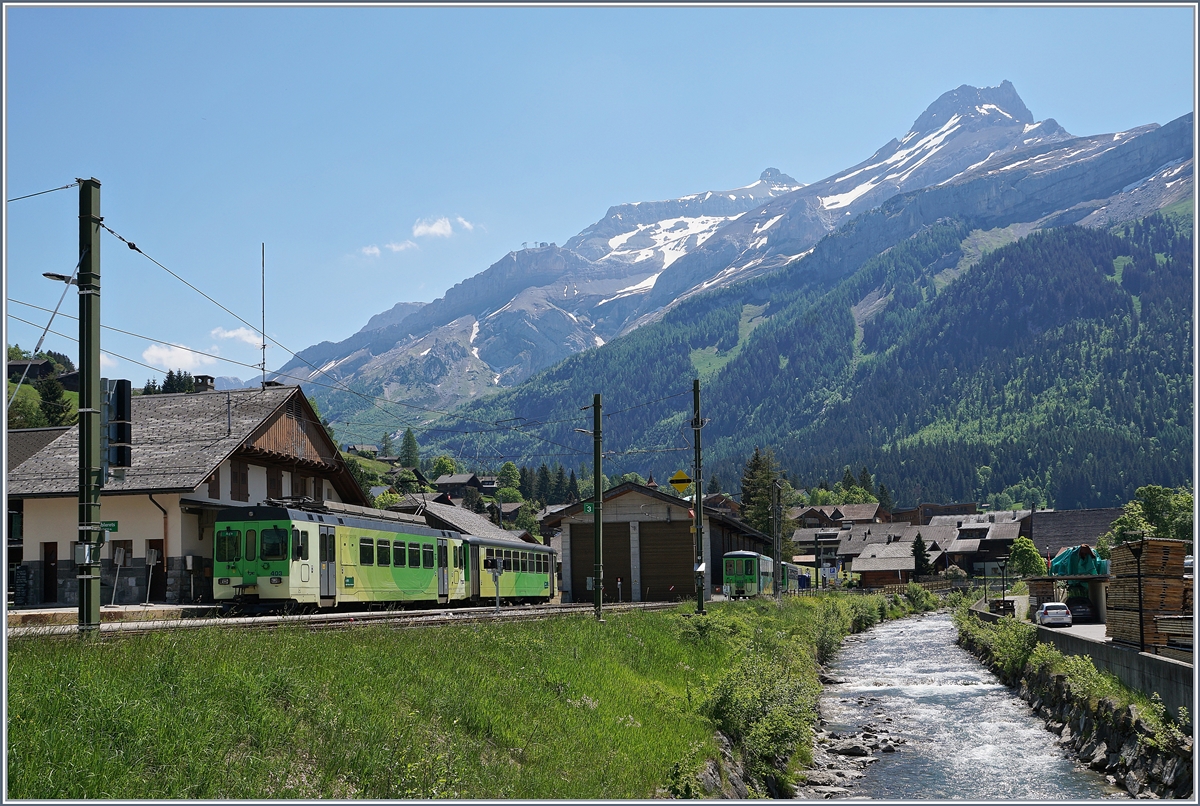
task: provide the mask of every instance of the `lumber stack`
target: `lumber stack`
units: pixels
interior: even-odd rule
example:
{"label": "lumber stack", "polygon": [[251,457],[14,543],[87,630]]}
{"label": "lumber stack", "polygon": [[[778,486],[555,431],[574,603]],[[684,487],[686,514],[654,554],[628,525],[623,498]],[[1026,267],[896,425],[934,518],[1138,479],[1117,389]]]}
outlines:
{"label": "lumber stack", "polygon": [[[1147,651],[1191,662],[1192,638],[1192,616],[1194,609],[1193,581],[1191,576],[1184,577],[1184,559],[1189,552],[1189,545],[1183,541],[1153,538],[1116,546],[1112,549],[1109,568],[1111,577],[1106,596],[1107,624],[1105,634],[1115,642],[1139,646],[1143,629]],[[1139,625],[1138,586],[1138,563],[1131,550],[1130,545],[1142,545],[1141,582],[1142,616]]]}

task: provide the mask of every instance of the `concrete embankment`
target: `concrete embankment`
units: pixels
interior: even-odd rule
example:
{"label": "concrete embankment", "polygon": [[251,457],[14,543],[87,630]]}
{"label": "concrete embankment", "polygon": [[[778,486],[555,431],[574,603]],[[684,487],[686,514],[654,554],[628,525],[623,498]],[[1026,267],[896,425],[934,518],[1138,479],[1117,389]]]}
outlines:
{"label": "concrete embankment", "polygon": [[977,656],[1007,685],[1017,688],[1019,694],[1045,722],[1047,729],[1059,736],[1059,741],[1089,768],[1106,774],[1112,782],[1124,788],[1133,796],[1190,799],[1193,794],[1193,738],[1163,735],[1143,719],[1134,704],[1121,709],[1112,699],[1103,698],[1093,705],[1087,698],[1072,691],[1067,675],[1027,667],[1016,676],[1007,675],[987,648],[975,644],[967,633],[960,633],[959,643]]}

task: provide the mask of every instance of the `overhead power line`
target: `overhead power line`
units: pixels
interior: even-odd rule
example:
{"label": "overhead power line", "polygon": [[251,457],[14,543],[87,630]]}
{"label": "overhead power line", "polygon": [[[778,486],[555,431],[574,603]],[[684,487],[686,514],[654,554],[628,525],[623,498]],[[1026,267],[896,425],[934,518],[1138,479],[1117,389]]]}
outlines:
{"label": "overhead power line", "polygon": [[79,181],[77,181],[70,184],[59,187],[20,196],[7,200],[7,202],[13,202],[19,200],[25,199],[75,187],[79,185]]}

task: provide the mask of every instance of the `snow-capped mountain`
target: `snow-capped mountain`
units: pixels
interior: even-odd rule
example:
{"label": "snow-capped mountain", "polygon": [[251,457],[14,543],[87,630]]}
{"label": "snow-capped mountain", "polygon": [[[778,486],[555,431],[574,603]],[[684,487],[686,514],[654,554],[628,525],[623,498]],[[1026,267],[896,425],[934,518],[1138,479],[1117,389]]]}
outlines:
{"label": "snow-capped mountain", "polygon": [[[870,214],[878,219],[848,246],[846,261],[861,260],[939,217],[958,216],[977,221],[982,228],[1022,223],[1032,228],[1079,222],[1095,226],[1141,208],[1143,214],[1191,189],[1191,116],[1160,127],[1153,124],[1114,134],[1074,138],[1051,119],[1036,121],[1008,81],[991,88],[960,87],[942,95],[916,119],[910,130],[856,165],[808,186],[770,168],[756,182],[728,191],[708,191],[670,200],[617,205],[561,247],[553,244],[512,252],[426,306],[396,308],[374,317],[366,328],[343,342],[316,344],[280,370],[281,375],[324,383],[351,380],[356,388],[437,410],[514,384],[574,353],[597,346],[656,318],[688,296],[767,273],[804,259],[820,239]],[[337,405],[366,405],[342,394]],[[330,395],[326,389],[313,387],[319,399]]]}

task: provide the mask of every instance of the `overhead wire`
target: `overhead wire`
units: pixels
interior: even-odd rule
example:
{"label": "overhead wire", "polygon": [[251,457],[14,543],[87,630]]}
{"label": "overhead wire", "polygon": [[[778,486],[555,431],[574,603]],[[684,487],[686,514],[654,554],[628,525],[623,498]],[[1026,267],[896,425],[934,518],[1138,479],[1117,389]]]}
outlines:
{"label": "overhead wire", "polygon": [[13,202],[19,200],[25,199],[75,187],[79,185],[79,181],[78,180],[70,184],[59,187],[20,196],[7,200],[7,202]]}

